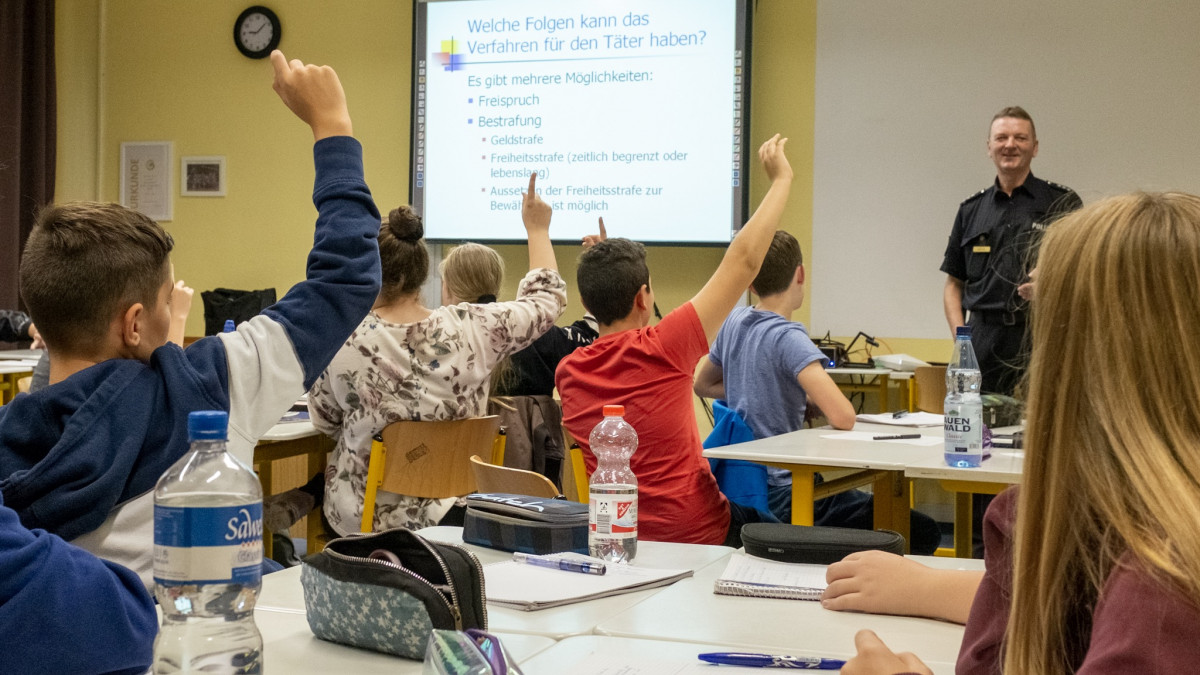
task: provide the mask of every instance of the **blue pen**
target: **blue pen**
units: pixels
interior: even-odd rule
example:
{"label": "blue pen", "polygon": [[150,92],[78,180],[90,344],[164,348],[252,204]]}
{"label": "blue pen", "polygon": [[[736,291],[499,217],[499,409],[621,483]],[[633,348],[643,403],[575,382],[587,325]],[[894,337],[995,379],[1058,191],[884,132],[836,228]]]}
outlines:
{"label": "blue pen", "polygon": [[813,657],[791,656],[750,653],[702,653],[697,656],[700,660],[716,664],[749,667],[781,668],[819,670],[839,670],[845,665],[844,660]]}
{"label": "blue pen", "polygon": [[602,575],[606,574],[606,565],[601,562],[593,563],[559,558],[543,557],[514,551],[513,558],[514,562],[567,571],[587,574]]}

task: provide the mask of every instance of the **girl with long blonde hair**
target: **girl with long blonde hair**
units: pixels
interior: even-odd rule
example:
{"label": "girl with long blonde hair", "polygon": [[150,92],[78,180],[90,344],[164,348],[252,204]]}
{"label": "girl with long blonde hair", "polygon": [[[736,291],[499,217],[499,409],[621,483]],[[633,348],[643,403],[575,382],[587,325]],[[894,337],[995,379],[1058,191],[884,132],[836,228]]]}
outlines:
{"label": "girl with long blonde hair", "polygon": [[[1029,374],[1024,476],[1016,503],[1016,527],[1011,529],[1013,490],[1002,494],[987,515],[998,541],[988,541],[989,559],[1003,562],[1011,549],[1011,567],[990,564],[968,618],[958,672],[996,672],[1045,675],[1073,673],[1183,673],[1200,669],[1200,304],[1200,197],[1179,193],[1138,193],[1105,200],[1066,217],[1050,228],[1041,252],[1032,323],[1033,352]],[[911,655],[893,655],[872,635],[859,635],[860,652],[843,673],[927,672]],[[1010,579],[1012,593],[1005,617],[1005,595]]]}

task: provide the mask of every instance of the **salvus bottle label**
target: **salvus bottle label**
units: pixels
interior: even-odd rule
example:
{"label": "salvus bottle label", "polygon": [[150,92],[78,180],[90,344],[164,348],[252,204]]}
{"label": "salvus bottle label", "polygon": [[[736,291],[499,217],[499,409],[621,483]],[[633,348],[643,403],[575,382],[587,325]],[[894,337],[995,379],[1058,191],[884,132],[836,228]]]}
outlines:
{"label": "salvus bottle label", "polygon": [[637,495],[624,495],[592,494],[589,501],[590,518],[589,527],[594,534],[612,536],[620,538],[637,537]]}
{"label": "salvus bottle label", "polygon": [[154,559],[153,572],[156,583],[167,586],[191,584],[227,583],[253,585],[260,582],[262,557],[262,506],[260,502],[235,506],[209,507],[176,507],[155,505],[154,510]]}

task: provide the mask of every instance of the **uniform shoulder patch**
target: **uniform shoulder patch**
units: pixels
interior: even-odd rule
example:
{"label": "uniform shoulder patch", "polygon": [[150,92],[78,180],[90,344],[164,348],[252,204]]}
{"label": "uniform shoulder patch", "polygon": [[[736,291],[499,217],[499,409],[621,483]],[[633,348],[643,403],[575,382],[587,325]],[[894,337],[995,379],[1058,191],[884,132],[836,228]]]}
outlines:
{"label": "uniform shoulder patch", "polygon": [[977,199],[987,192],[989,188],[984,188],[961,202],[961,205],[964,205],[972,201]]}
{"label": "uniform shoulder patch", "polygon": [[1051,181],[1044,181],[1048,186],[1057,191],[1063,193],[1067,193],[1074,191],[1070,188],[1061,184]]}

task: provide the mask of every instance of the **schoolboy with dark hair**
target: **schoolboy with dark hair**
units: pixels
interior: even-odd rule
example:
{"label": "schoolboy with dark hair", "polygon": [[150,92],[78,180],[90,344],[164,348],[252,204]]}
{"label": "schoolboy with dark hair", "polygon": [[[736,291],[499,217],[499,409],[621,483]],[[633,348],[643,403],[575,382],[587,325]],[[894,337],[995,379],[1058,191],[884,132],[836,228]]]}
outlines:
{"label": "schoolboy with dark hair", "polygon": [[645,258],[645,249],[642,244],[623,238],[610,238],[601,241],[583,252],[578,259],[577,282],[585,306],[600,324],[611,324],[628,315],[633,308],[635,297],[643,285],[649,290],[650,277]]}
{"label": "schoolboy with dark hair", "polygon": [[48,208],[31,233],[21,271],[22,291],[51,355],[50,387],[17,398],[0,410],[0,494],[26,527],[48,530],[99,556],[131,568],[148,587],[151,582],[153,543],[152,490],[159,476],[187,451],[187,415],[194,410],[217,409],[229,412],[229,451],[246,465],[252,463],[255,442],[315,380],[376,299],[381,284],[377,240],[380,218],[363,178],[361,145],[355,140],[342,86],[333,70],[288,60],[278,50],[271,54],[275,89],[288,108],[311,127],[314,137],[315,183],[313,199],[318,211],[314,244],[307,263],[307,280],[295,285],[280,301],[232,332],[201,339],[185,349],[166,341],[173,281],[168,257],[173,242],[156,222],[131,210],[112,204],[71,204]]}
{"label": "schoolboy with dark hair", "polygon": [[747,522],[775,519],[768,514],[730,503],[717,488],[716,481],[701,453],[701,444],[692,404],[692,373],[726,317],[757,272],[781,217],[790,189],[792,171],[784,153],[785,140],[776,135],[761,146],[758,155],[772,184],[758,209],[730,244],[720,265],[705,286],[687,303],[673,311],[654,326],[649,326],[655,302],[642,247],[632,242],[615,238],[597,244],[580,255],[578,278],[583,306],[598,319],[600,338],[564,358],[556,371],[556,382],[562,402],[564,425],[583,449],[589,473],[597,463],[587,444],[590,431],[602,418],[602,405],[619,404],[625,406],[625,418],[639,434],[639,446],[630,463],[639,483],[639,537],[649,540],[740,546],[740,527]]}

